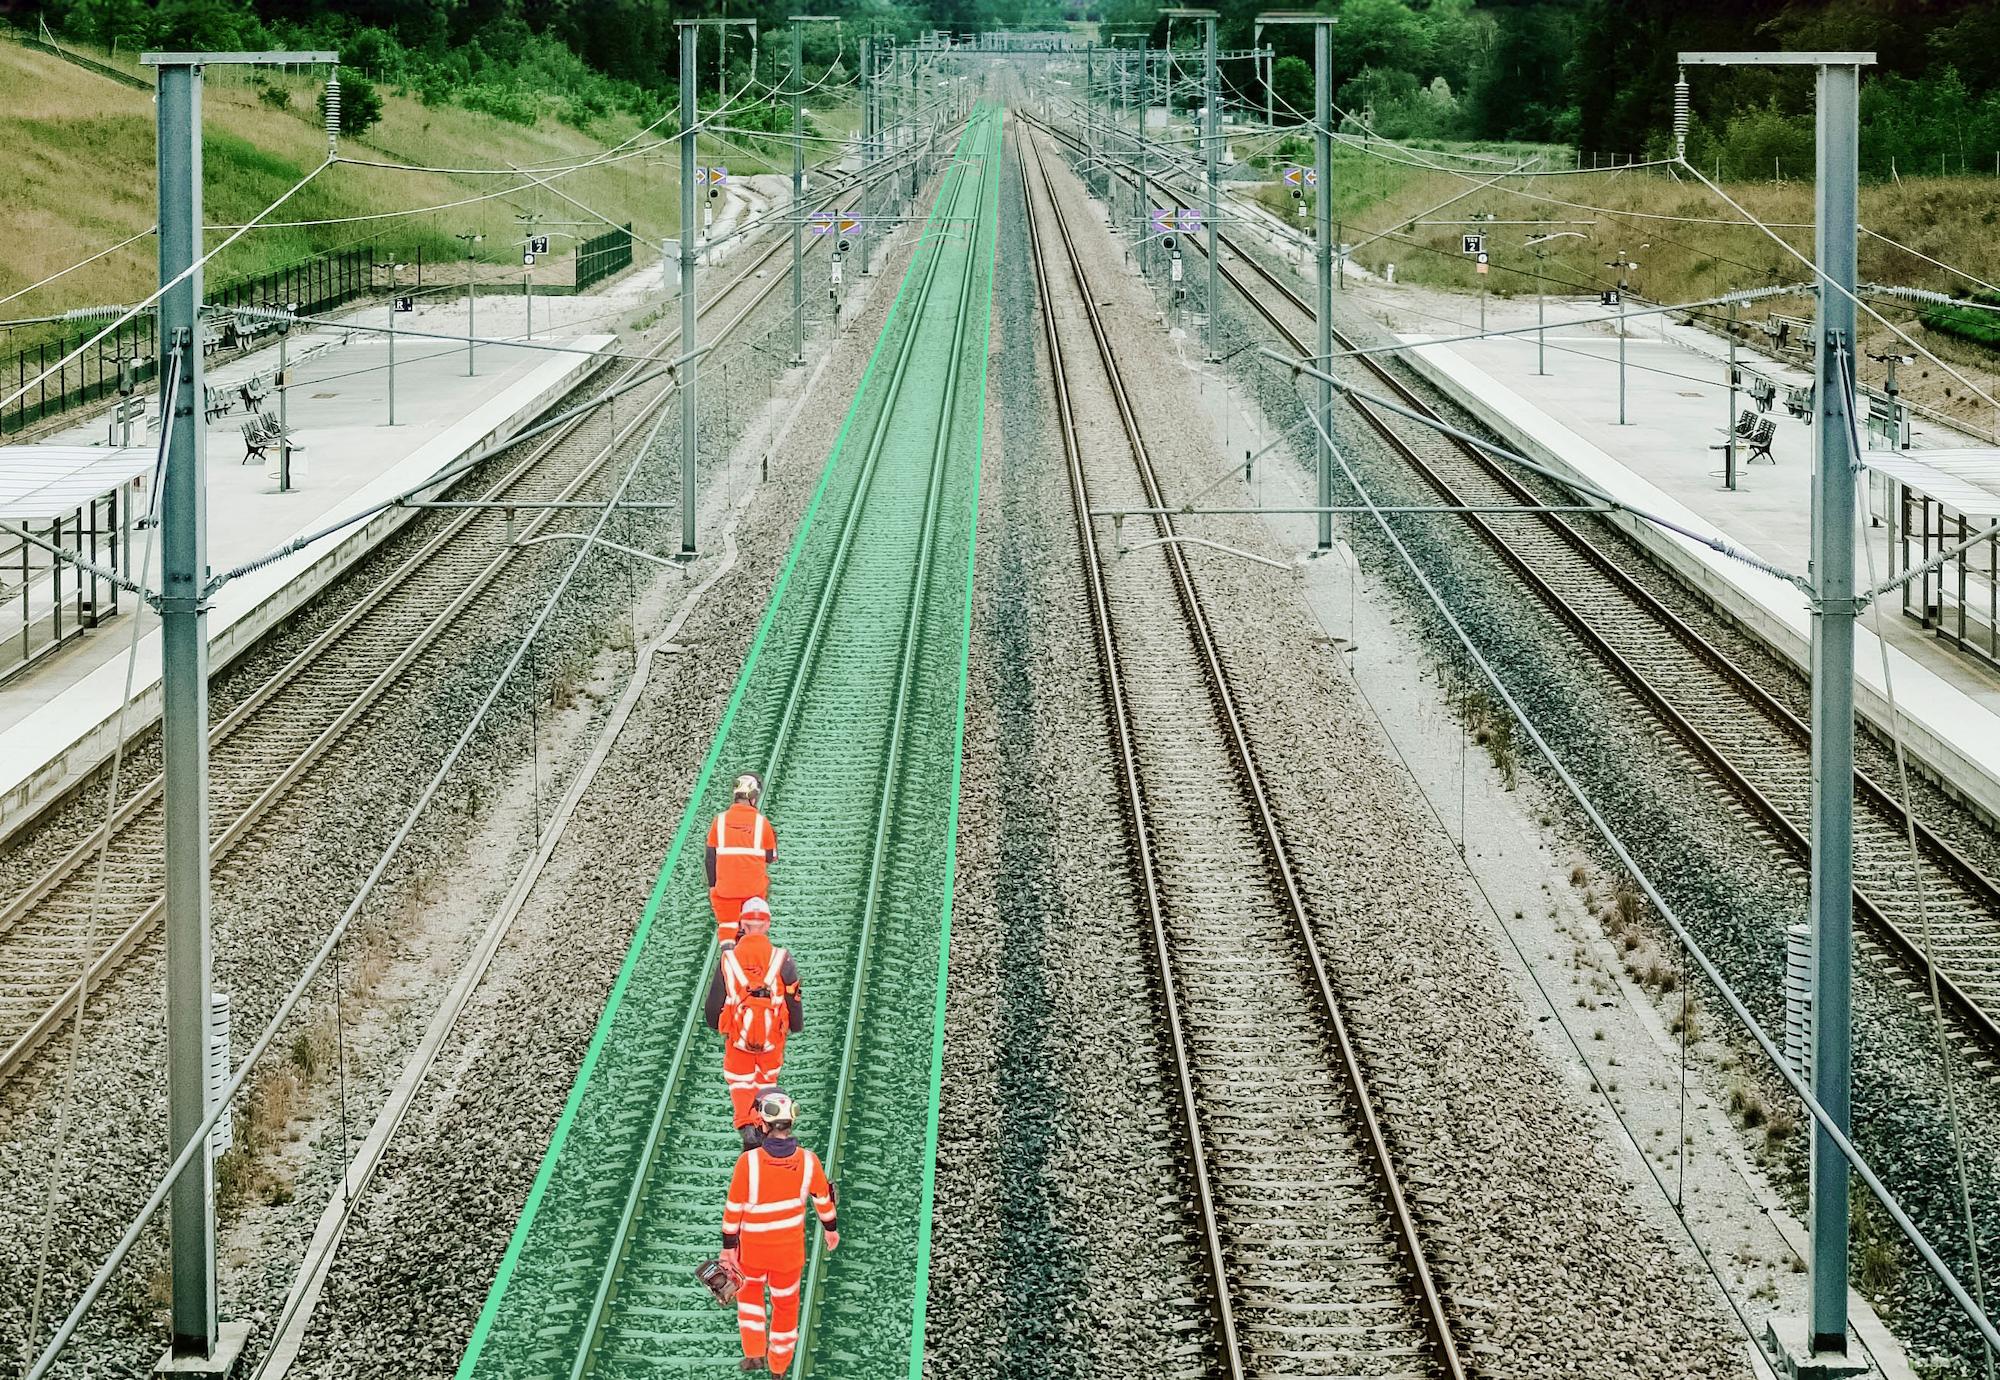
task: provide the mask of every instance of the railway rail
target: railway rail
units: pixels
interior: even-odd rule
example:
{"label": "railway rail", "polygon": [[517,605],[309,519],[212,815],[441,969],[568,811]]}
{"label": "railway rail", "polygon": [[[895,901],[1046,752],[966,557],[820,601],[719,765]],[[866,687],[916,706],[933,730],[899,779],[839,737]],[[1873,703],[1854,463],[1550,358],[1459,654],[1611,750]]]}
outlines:
{"label": "railway rail", "polygon": [[[339,617],[209,730],[213,863],[222,865],[307,775],[415,675],[442,636],[487,605],[518,554],[511,515],[492,507],[456,511]],[[119,804],[110,821],[103,892],[92,911],[96,857],[106,826],[92,830],[0,909],[0,1086],[16,1077],[74,1008],[79,982],[95,994],[110,975],[144,948],[164,912],[162,780],[156,775]],[[602,446],[588,439],[598,418],[586,413],[548,433],[479,493],[481,501],[533,503],[575,499],[676,390],[672,381],[646,393],[639,407]],[[787,278],[762,271],[790,246],[788,236],[772,235],[772,243],[699,307],[701,316],[727,318],[710,340],[728,339]],[[671,356],[680,336],[677,328],[622,371],[621,382]],[[540,508],[518,533],[524,541],[555,520],[559,510]]]}
{"label": "railway rail", "polygon": [[[1805,721],[1621,566],[1618,558],[1591,539],[1587,524],[1544,512],[1501,521],[1473,511],[1460,515],[1517,579],[1696,759],[1802,867],[1809,860],[1810,728]],[[1930,939],[1941,997],[1983,1064],[2000,1054],[2000,886],[1920,818],[1913,823],[1926,868]],[[1931,976],[1918,900],[1909,871],[1905,814],[1898,799],[1864,770],[1856,770],[1855,899],[1863,943],[1885,961],[1907,965],[1920,982]],[[1542,500],[1506,464],[1475,445],[1422,428],[1434,445],[1422,449],[1406,434],[1417,426],[1345,393],[1346,402],[1445,504],[1537,506]],[[1314,311],[1297,289],[1232,237],[1218,233],[1219,275],[1300,357],[1310,355]],[[1411,411],[1440,420],[1438,410],[1377,356],[1356,354],[1351,360]],[[1357,344],[1336,326],[1331,334],[1336,351],[1355,351]],[[1201,252],[1198,236],[1185,241]]]}
{"label": "railway rail", "polygon": [[898,1375],[908,1367],[918,1309],[895,1304],[923,1275],[920,1240],[932,1043],[913,1034],[929,1029],[943,959],[940,942],[962,714],[968,581],[985,347],[999,118],[977,115],[952,160],[913,262],[748,663],[627,965],[632,978],[615,991],[459,1374],[620,1376],[729,1365],[739,1354],[733,1316],[719,1312],[690,1271],[717,1247],[722,1198],[740,1147],[700,1008],[718,954],[690,830],[705,825],[703,788],[719,767],[761,769],[782,845],[773,888],[774,940],[798,956],[808,1024],[788,1042],[783,1084],[801,1106],[800,1134],[839,1183],[844,1246],[833,1258],[815,1232],[801,1289],[799,1374]]}
{"label": "railway rail", "polygon": [[1034,132],[1019,138],[1022,188],[1100,669],[1183,1126],[1195,1208],[1213,1287],[1218,1373],[1229,1375],[1463,1375],[1443,1300],[1434,1282],[1280,831],[1236,700],[1170,515],[1155,518],[1170,581],[1150,569],[1107,569],[1088,513],[1103,502],[1166,503],[1146,439]]}

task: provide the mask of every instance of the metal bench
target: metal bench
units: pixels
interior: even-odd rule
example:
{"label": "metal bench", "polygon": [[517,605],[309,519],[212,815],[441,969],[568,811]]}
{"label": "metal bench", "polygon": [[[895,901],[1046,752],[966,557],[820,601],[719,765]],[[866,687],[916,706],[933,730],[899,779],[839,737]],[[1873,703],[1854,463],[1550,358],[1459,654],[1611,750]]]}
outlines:
{"label": "metal bench", "polygon": [[1708,448],[1714,450],[1725,451],[1740,443],[1747,449],[1748,454],[1745,463],[1753,463],[1760,458],[1769,463],[1776,464],[1771,449],[1776,429],[1774,419],[1746,408],[1740,415],[1735,425],[1725,433],[1725,440]]}
{"label": "metal bench", "polygon": [[1815,345],[1813,324],[1809,319],[1771,312],[1767,329],[1778,349],[1796,349],[1808,357],[1814,353]]}
{"label": "metal bench", "polygon": [[253,459],[266,460],[265,451],[273,444],[290,440],[291,434],[279,421],[273,412],[259,412],[254,415],[251,421],[240,427],[246,448],[242,463],[248,463]]}
{"label": "metal bench", "polygon": [[260,411],[262,403],[269,394],[269,380],[265,375],[255,374],[246,379],[238,385],[237,391],[245,406],[246,411],[254,415]]}

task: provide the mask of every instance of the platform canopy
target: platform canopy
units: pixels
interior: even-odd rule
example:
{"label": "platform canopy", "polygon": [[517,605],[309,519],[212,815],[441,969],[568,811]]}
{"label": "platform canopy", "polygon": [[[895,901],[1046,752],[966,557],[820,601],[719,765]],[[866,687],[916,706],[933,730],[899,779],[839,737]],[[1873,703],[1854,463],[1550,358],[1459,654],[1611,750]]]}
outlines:
{"label": "platform canopy", "polygon": [[2000,518],[2000,447],[1970,447],[1914,450],[1872,449],[1865,454],[1867,468],[1896,480],[1908,488],[1968,517]]}
{"label": "platform canopy", "polygon": [[154,447],[99,447],[68,445],[29,444],[0,447],[0,520],[16,522],[52,519],[71,515],[151,469],[157,456]]}

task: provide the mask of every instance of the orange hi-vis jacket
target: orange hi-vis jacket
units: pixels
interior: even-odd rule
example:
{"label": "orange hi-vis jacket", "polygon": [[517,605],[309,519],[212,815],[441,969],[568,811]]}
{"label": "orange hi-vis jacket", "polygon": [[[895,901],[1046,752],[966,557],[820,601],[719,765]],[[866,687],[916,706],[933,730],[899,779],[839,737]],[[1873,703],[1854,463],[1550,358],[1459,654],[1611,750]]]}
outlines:
{"label": "orange hi-vis jacket", "polygon": [[795,965],[788,981],[786,974],[789,957],[785,949],[772,946],[765,935],[753,934],[741,939],[721,957],[721,971],[725,987],[725,1001],[716,1027],[735,1047],[755,1053],[782,1046],[791,1027],[790,1005],[800,997]]}
{"label": "orange hi-vis jacket", "polygon": [[769,884],[767,864],[775,858],[777,837],[769,821],[754,805],[738,801],[713,820],[707,841],[712,866],[711,889],[718,896],[733,898],[767,897]]}
{"label": "orange hi-vis jacket", "polygon": [[[752,1274],[802,1271],[805,1263],[805,1206],[810,1200],[826,1232],[838,1231],[833,1189],[816,1154],[787,1139],[773,1138],[764,1145],[741,1153],[735,1165],[721,1226],[725,1247],[737,1248],[743,1271]],[[786,1153],[773,1153],[773,1146]]]}

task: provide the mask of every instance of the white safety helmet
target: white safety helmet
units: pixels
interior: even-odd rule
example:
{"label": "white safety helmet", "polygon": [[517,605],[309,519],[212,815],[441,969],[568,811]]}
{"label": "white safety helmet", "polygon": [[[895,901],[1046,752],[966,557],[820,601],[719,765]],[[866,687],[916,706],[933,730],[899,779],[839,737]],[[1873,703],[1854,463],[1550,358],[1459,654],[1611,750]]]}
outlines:
{"label": "white safety helmet", "polygon": [[735,798],[748,801],[755,805],[761,796],[762,784],[760,776],[755,773],[743,773],[736,778],[733,789]]}
{"label": "white safety helmet", "polygon": [[756,1113],[767,1134],[785,1135],[791,1131],[795,1122],[795,1106],[788,1094],[777,1088],[770,1088],[759,1091],[755,1105]]}
{"label": "white safety helmet", "polygon": [[739,910],[738,924],[740,932],[748,932],[754,929],[768,931],[771,921],[770,908],[764,899],[757,897],[750,897],[743,901]]}

